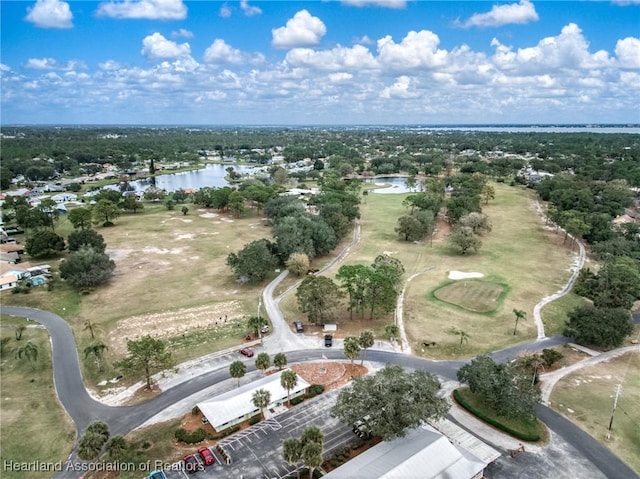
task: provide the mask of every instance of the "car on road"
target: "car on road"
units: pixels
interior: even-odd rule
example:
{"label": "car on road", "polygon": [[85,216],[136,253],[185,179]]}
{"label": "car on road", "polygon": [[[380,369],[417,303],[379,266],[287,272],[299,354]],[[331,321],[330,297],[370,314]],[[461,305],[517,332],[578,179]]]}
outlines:
{"label": "car on road", "polygon": [[333,338],[332,335],[328,334],[325,334],[324,339],[325,348],[326,347],[332,347],[332,342]]}
{"label": "car on road", "polygon": [[215,461],[215,457],[211,451],[208,447],[202,447],[197,450],[202,459],[202,460],[206,466],[212,465]]}
{"label": "car on road", "polygon": [[240,349],[240,354],[247,357],[252,357],[254,356],[254,352],[249,348],[244,348]]}
{"label": "car on road", "polygon": [[198,458],[193,454],[188,454],[183,457],[183,461],[184,469],[187,473],[194,473],[204,468]]}
{"label": "car on road", "polygon": [[300,321],[294,321],[294,325],[297,333],[301,333],[304,332],[304,327],[302,322]]}
{"label": "car on road", "polygon": [[156,470],[157,471],[152,471],[149,476],[149,479],[167,479],[167,478],[164,472]]}

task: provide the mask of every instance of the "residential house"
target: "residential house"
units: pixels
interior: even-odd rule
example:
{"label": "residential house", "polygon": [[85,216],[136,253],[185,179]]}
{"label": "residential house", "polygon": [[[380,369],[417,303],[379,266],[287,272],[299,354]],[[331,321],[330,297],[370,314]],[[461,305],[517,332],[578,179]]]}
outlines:
{"label": "residential house", "polygon": [[0,279],[0,291],[2,290],[6,290],[14,288],[18,285],[18,278],[14,275],[9,275],[5,276],[1,276]]}

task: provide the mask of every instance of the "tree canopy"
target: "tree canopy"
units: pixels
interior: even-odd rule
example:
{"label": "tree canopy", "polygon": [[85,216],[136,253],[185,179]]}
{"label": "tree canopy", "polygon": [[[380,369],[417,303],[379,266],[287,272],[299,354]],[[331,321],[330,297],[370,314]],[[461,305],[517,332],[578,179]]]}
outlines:
{"label": "tree canopy", "polygon": [[341,390],[331,414],[346,423],[351,424],[368,414],[371,418],[368,424],[373,434],[381,436],[385,441],[405,436],[406,430],[418,427],[425,421],[444,417],[450,407],[447,400],[436,395],[441,386],[436,377],[430,373],[423,371],[406,372],[399,366],[388,364],[374,375],[361,376],[354,378],[352,384]]}
{"label": "tree canopy", "polygon": [[174,365],[174,361],[171,352],[167,350],[166,343],[162,340],[147,335],[137,340],[128,340],[127,345],[128,355],[114,365],[125,372],[135,374],[142,373],[146,381],[147,388],[151,389],[151,376],[155,373],[166,369]]}
{"label": "tree canopy", "polygon": [[48,258],[56,256],[62,252],[66,246],[63,238],[52,231],[44,228],[38,228],[28,236],[25,246],[25,251],[34,258]]}
{"label": "tree canopy", "polygon": [[571,337],[579,344],[609,348],[619,347],[627,336],[633,332],[633,326],[629,312],[622,308],[604,308],[591,305],[585,305],[576,308],[569,313],[566,327],[564,332],[565,336]]}
{"label": "tree canopy", "polygon": [[226,263],[232,270],[236,279],[241,282],[256,283],[263,281],[279,264],[278,258],[273,253],[273,247],[272,243],[265,239],[261,239],[252,242],[246,245],[237,253],[230,253],[227,258]]}
{"label": "tree canopy", "polygon": [[92,288],[105,283],[110,279],[116,266],[114,261],[110,259],[108,255],[96,250],[90,246],[82,246],[79,250],[74,252],[65,260],[61,262],[59,268],[61,278],[65,279],[75,288],[81,289],[86,288]]}

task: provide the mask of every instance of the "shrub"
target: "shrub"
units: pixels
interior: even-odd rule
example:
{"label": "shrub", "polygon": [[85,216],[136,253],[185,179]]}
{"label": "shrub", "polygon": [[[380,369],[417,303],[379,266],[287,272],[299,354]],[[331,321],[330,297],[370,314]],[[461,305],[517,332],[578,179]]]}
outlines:
{"label": "shrub", "polygon": [[560,360],[564,357],[561,353],[555,350],[551,349],[542,349],[542,358],[544,361],[546,366],[549,367]]}
{"label": "shrub", "polygon": [[261,421],[261,417],[259,416],[253,416],[249,421],[249,425],[254,425]]}
{"label": "shrub", "polygon": [[292,405],[296,405],[301,403],[305,399],[301,396],[296,396],[298,397],[295,397],[290,400],[290,404]]}
{"label": "shrub", "polygon": [[190,433],[183,428],[178,428],[175,433],[175,436],[178,441],[187,443],[188,444],[195,444],[201,442],[206,438],[206,434],[203,428],[201,427]]}
{"label": "shrub", "polygon": [[323,385],[317,384],[312,384],[308,389],[308,397],[311,398],[323,393],[325,388]]}
{"label": "shrub", "polygon": [[199,413],[199,409],[197,405],[193,407],[191,412],[193,416],[194,415],[197,415]]}

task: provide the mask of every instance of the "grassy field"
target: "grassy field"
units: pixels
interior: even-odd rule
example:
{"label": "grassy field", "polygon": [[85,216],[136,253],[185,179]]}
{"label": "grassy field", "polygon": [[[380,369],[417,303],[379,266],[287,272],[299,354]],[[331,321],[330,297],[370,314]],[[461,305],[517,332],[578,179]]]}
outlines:
{"label": "grassy field", "polygon": [[450,282],[438,288],[433,291],[433,297],[450,305],[458,306],[469,311],[479,313],[489,313],[494,311],[500,306],[502,298],[507,293],[507,288],[503,285],[489,281],[477,280],[459,280]]}
{"label": "grassy field", "polygon": [[[370,194],[362,205],[362,238],[352,250],[346,259],[326,274],[333,277],[342,264],[371,264],[377,255],[387,253],[399,259],[405,267],[405,279],[416,275],[408,284],[405,295],[404,312],[404,323],[414,353],[438,359],[472,356],[536,337],[536,329],[531,317],[534,305],[542,298],[559,290],[569,278],[573,252],[562,244],[563,237],[544,226],[534,207],[534,193],[524,188],[495,184],[497,198],[483,208],[493,222],[493,231],[482,239],[483,244],[478,254],[461,256],[451,252],[445,241],[410,243],[400,241],[394,231],[398,218],[407,212],[402,202],[406,195]],[[449,283],[448,275],[450,271],[479,272],[485,275],[484,279],[503,286],[508,291],[500,300],[497,309],[490,314],[475,313],[434,298],[433,291]],[[362,326],[353,327],[346,311],[337,317],[339,324],[338,335],[350,334]],[[393,321],[393,314],[374,321],[365,320],[364,325],[382,337],[383,326]],[[294,298],[290,297],[280,303],[287,318],[294,318],[300,314]],[[512,335],[515,318],[512,309],[525,310],[528,318],[519,322],[517,336]],[[557,332],[563,319],[564,310],[553,312],[552,333]],[[469,342],[460,346],[459,337],[451,333],[453,327],[469,334]],[[436,342],[437,346],[426,349],[421,346],[423,342]]]}
{"label": "grassy field", "polygon": [[[32,327],[33,323],[25,330],[20,341],[15,340],[15,325],[28,323],[21,319],[2,316],[0,320],[0,338],[8,337],[12,338],[1,358],[0,381],[2,387],[0,433],[2,444],[0,451],[0,463],[30,462],[36,460],[46,464],[50,464],[65,460],[70,453],[75,437],[75,428],[56,398],[52,375],[49,337],[45,330]],[[1,477],[5,479],[45,479],[53,476],[52,472],[40,471],[12,471],[3,466]],[[38,347],[37,361],[32,364],[25,359],[17,359],[15,355],[18,349],[29,341]]]}
{"label": "grassy field", "polygon": [[[550,399],[552,407],[563,414],[609,448],[632,468],[636,473],[640,474],[640,411],[637,404],[640,397],[640,353],[629,353],[610,361],[582,369],[562,379],[555,387]],[[614,416],[611,439],[607,441],[606,436],[611,416],[617,384],[623,385]]]}

